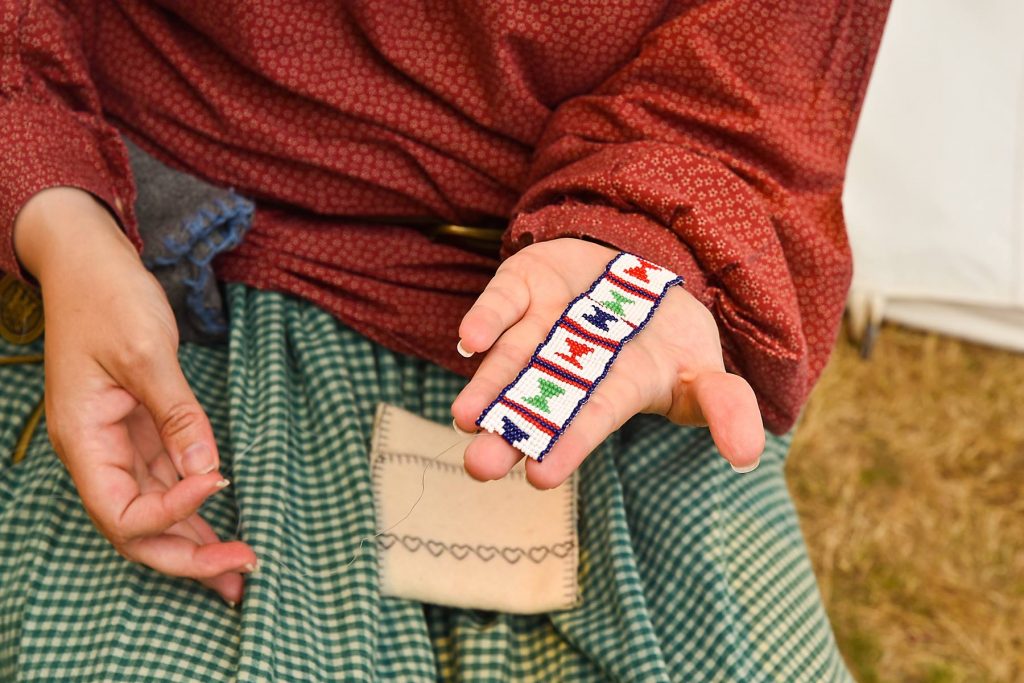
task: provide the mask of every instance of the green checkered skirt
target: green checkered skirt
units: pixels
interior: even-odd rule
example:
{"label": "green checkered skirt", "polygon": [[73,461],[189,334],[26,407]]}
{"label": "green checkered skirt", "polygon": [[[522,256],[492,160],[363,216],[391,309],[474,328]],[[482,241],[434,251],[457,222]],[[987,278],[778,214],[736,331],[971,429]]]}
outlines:
{"label": "green checkered skirt", "polygon": [[[582,605],[567,611],[529,617],[449,608],[380,596],[375,546],[358,540],[375,533],[368,451],[375,405],[384,400],[445,424],[450,420],[449,405],[465,381],[432,364],[391,352],[348,329],[312,304],[236,285],[230,286],[231,330],[229,347],[183,346],[181,364],[214,425],[229,488],[210,498],[202,513],[223,538],[239,536],[253,545],[262,562],[238,611],[196,582],[168,577],[122,559],[93,527],[40,426],[23,461],[13,465],[9,456],[43,390],[42,367],[35,365],[0,366],[0,585],[0,680],[67,681],[317,681],[338,680],[581,681],[849,681],[827,622],[782,474],[788,440],[771,437],[760,469],[740,477],[718,456],[706,430],[681,428],[653,416],[636,416],[583,464],[579,491]],[[38,352],[40,347],[0,346],[2,355]]]}

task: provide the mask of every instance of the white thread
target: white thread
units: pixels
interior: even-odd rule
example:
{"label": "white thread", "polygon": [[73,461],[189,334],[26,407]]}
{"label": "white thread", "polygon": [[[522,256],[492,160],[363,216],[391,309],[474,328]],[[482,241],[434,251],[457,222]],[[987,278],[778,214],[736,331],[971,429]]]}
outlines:
{"label": "white thread", "polygon": [[[421,476],[421,488],[419,494],[407,512],[388,528],[376,531],[373,535],[361,537],[350,561],[340,567],[314,573],[292,566],[286,562],[274,551],[267,549],[260,552],[259,568],[276,565],[291,573],[308,578],[328,577],[348,569],[356,560],[366,541],[372,541],[378,537],[393,530],[400,524],[410,517],[425,495],[425,478],[427,469],[449,451],[464,441],[461,437],[424,464]],[[262,429],[246,447],[233,457],[232,466],[236,464],[239,458],[253,449],[270,428],[269,424]],[[238,520],[235,533],[235,540],[242,540],[243,518],[241,506],[237,506]],[[53,498],[81,504],[81,498],[55,494]],[[38,487],[41,488],[48,481],[43,479]],[[271,562],[265,562],[262,557],[269,557]]]}
{"label": "white thread", "polygon": [[[348,569],[357,559],[366,541],[372,541],[382,535],[391,531],[410,517],[425,495],[425,478],[428,468],[437,461],[446,453],[463,441],[461,437],[424,464],[421,474],[421,485],[420,492],[410,508],[402,517],[387,528],[380,530],[369,536],[361,537],[351,559],[345,564],[339,567],[314,573],[293,566],[281,559],[280,555],[269,549],[265,549],[259,552],[260,557],[269,557],[271,560],[269,564],[260,559],[259,567],[277,565],[289,572],[303,577],[329,577]],[[238,540],[242,540],[241,533],[243,526],[243,515],[241,506],[238,506],[238,522],[235,535]],[[234,458],[233,463],[240,457],[258,444],[258,437]]]}
{"label": "white thread", "polygon": [[433,458],[429,461],[425,463],[421,475],[421,488],[419,494],[414,502],[405,515],[398,520],[388,528],[378,531],[371,536],[360,538],[359,543],[353,554],[352,558],[344,567],[345,569],[355,562],[362,547],[364,542],[368,540],[372,541],[378,537],[392,530],[404,521],[410,517],[412,513],[419,504],[425,494],[425,475],[430,465],[438,461],[440,457],[460,443],[462,439],[461,436],[458,440],[440,452]]}

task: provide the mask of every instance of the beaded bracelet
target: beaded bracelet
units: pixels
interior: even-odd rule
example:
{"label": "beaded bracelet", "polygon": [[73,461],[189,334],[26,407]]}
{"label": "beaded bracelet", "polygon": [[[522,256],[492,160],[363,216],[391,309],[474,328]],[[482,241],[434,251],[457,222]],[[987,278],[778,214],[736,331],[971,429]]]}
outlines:
{"label": "beaded bracelet", "polygon": [[539,462],[543,459],[608,372],[622,347],[648,323],[670,287],[683,283],[683,277],[632,254],[621,252],[610,261],[601,276],[589,288],[570,303],[519,374],[483,412],[475,423],[483,429],[499,435],[515,448]]}

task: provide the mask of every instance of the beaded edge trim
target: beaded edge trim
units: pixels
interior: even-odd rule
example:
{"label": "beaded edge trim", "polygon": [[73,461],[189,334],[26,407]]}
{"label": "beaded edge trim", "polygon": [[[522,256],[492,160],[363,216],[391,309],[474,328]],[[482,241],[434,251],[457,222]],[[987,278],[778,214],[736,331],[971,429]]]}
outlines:
{"label": "beaded edge trim", "polygon": [[588,401],[593,392],[604,379],[614,363],[623,347],[645,328],[666,295],[671,288],[677,285],[685,285],[685,279],[678,275],[665,283],[660,293],[652,303],[647,316],[628,334],[619,341],[600,375],[596,377],[562,425],[556,430],[543,450],[535,456],[528,454],[503,435],[481,424],[491,411],[535,364],[541,351],[549,342],[559,328],[562,320],[574,320],[567,316],[574,305],[591,294],[602,282],[606,281],[610,271],[619,259],[629,256],[648,262],[662,270],[672,272],[664,267],[629,252],[619,252],[609,261],[601,275],[591,284],[589,288],[570,301],[554,323],[543,341],[539,343],[527,363],[516,376],[481,413],[475,424],[489,432],[500,436],[509,444],[529,457],[534,457],[538,462],[542,461],[564,432],[571,424],[580,410]]}

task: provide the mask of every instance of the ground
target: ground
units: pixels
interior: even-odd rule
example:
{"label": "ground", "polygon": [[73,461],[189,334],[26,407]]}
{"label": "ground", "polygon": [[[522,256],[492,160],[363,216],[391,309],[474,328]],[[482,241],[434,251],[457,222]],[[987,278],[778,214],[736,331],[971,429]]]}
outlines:
{"label": "ground", "polygon": [[888,325],[882,332],[870,360],[863,360],[843,337],[799,422],[787,472],[822,592],[843,654],[860,683],[899,681],[936,683],[1024,681],[1024,356]]}

